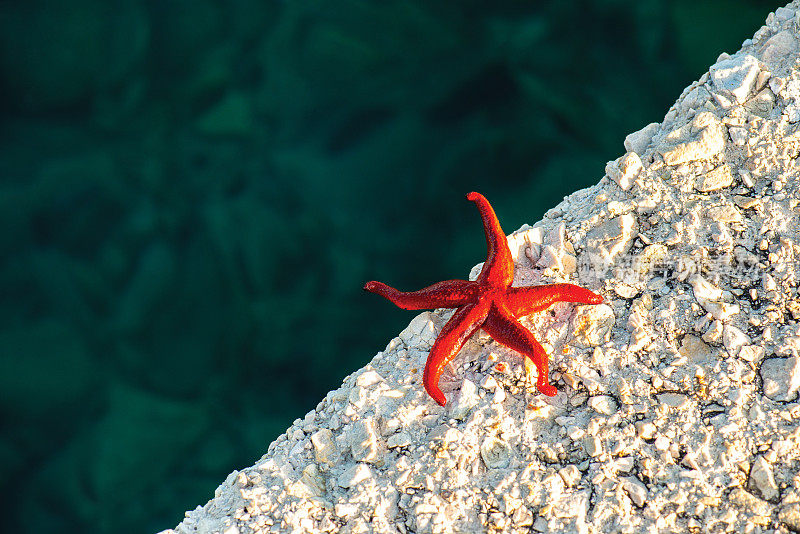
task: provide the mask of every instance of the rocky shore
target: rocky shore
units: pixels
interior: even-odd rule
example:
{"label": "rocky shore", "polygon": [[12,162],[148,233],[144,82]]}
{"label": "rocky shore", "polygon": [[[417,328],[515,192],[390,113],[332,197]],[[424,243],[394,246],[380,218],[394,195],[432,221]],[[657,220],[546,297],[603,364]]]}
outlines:
{"label": "rocky shore", "polygon": [[648,125],[624,139],[625,153],[607,165],[599,184],[572,194],[532,226],[525,225],[508,238],[516,263],[515,286],[571,281],[604,295],[605,303],[597,306],[558,305],[524,320],[551,355],[551,381],[560,391],[555,398],[541,396],[520,356],[481,333],[469,340],[440,383],[450,403],[440,408],[419,384],[427,353],[451,311],[422,312],[381,352],[281,435],[255,465],[230,474],[207,504],[187,513],[184,522],[164,534],[286,532],[416,533],[475,532],[800,532],[800,296],[798,292],[800,237],[800,3],[777,9],[736,54],[723,54],[698,81],[687,87],[661,122]]}

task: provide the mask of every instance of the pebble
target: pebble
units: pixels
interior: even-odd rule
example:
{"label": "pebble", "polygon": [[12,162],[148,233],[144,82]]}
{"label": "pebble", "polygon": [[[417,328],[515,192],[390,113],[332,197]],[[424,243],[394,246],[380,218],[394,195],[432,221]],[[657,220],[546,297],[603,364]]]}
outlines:
{"label": "pebble", "polygon": [[370,469],[366,464],[361,463],[357,463],[348,467],[338,478],[338,484],[344,488],[350,488],[367,480],[372,478],[372,473]]}
{"label": "pebble", "polygon": [[477,387],[474,382],[468,379],[464,379],[461,385],[456,401],[451,410],[451,415],[454,419],[463,420],[469,413],[479,402],[479,397]]}
{"label": "pebble", "polygon": [[763,456],[759,456],[753,465],[750,470],[750,483],[760,494],[765,500],[773,500],[777,498],[779,494],[778,488],[775,482],[772,466],[765,460]]}
{"label": "pebble", "polygon": [[665,137],[660,151],[666,165],[678,165],[682,163],[711,159],[723,151],[726,144],[724,129],[722,124],[716,116],[709,112],[702,112],[697,114],[691,122],[672,131]]}
{"label": "pebble", "polygon": [[710,68],[711,78],[716,89],[732,94],[738,103],[744,103],[749,95],[753,90],[760,68],[758,60],[750,54],[738,54],[730,58],[718,62]]}
{"label": "pebble", "polygon": [[689,405],[689,398],[685,395],[680,393],[668,392],[657,394],[658,401],[668,406],[675,408],[683,408]]}
{"label": "pebble", "polygon": [[507,442],[497,437],[489,437],[484,440],[480,448],[480,455],[485,465],[491,469],[506,467],[510,461],[511,451]]}
{"label": "pebble", "polygon": [[650,143],[655,133],[659,131],[659,123],[650,123],[642,129],[627,135],[624,141],[624,146],[627,151],[639,154],[640,156],[644,154],[647,147]]}
{"label": "pebble", "polygon": [[771,399],[779,401],[788,401],[792,400],[796,397],[796,393],[800,387],[800,358],[794,356],[786,358],[782,357],[770,358],[765,359],[761,366],[760,370],[763,386],[763,393]]}
{"label": "pebble", "polygon": [[597,436],[587,436],[582,440],[583,447],[587,454],[592,457],[599,456],[603,452],[603,448],[602,443]]}
{"label": "pebble", "polygon": [[606,395],[600,395],[589,398],[589,406],[600,414],[607,415],[611,415],[616,412],[618,407],[616,402],[613,397]]}
{"label": "pebble", "polygon": [[728,165],[722,164],[697,178],[695,184],[695,189],[701,192],[710,192],[719,190],[731,186],[733,182],[733,176]]}
{"label": "pebble", "polygon": [[314,449],[315,459],[317,462],[324,463],[332,463],[334,460],[337,453],[337,449],[333,439],[333,434],[330,429],[324,428],[311,435],[311,442]]}
{"label": "pebble", "polygon": [[411,444],[411,436],[407,433],[402,431],[394,434],[387,439],[387,448],[395,448],[406,447]]}
{"label": "pebble", "polygon": [[637,176],[643,169],[642,161],[635,151],[632,151],[614,161],[607,164],[605,170],[607,175],[625,191],[629,190],[633,185]]}
{"label": "pebble", "polygon": [[628,495],[633,503],[638,507],[643,507],[648,495],[647,487],[637,479],[633,477],[621,477],[620,482],[622,487]]}

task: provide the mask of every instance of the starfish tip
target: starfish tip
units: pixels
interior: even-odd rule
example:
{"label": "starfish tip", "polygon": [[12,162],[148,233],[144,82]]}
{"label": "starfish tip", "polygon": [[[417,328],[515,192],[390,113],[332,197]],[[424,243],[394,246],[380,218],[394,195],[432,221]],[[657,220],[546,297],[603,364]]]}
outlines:
{"label": "starfish tip", "polygon": [[471,192],[466,195],[466,199],[470,201],[475,201],[482,196],[480,193],[475,192]]}

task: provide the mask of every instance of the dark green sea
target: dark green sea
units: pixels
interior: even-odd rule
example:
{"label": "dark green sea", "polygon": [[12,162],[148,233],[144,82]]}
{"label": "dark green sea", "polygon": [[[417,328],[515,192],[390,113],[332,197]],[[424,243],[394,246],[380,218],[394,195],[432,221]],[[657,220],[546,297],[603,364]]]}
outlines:
{"label": "dark green sea", "polygon": [[507,233],[536,221],[567,194],[600,181],[606,161],[622,156],[624,135],[660,120],[685,87],[703,74],[721,52],[735,52],[783,1],[749,0],[412,1],[100,0],[0,0],[0,512],[4,532],[155,532],[178,524],[185,510],[205,503],[230,471],[253,464],[282,431],[381,350],[415,316],[361,290],[364,281],[376,279],[407,290],[445,279],[462,278],[485,257],[485,243],[478,214],[463,195],[475,189],[490,198]]}

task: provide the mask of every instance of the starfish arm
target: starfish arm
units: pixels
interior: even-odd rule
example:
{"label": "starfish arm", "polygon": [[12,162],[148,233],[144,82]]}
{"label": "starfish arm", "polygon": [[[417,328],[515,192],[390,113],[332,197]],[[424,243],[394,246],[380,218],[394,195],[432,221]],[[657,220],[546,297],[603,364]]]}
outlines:
{"label": "starfish arm", "polygon": [[436,283],[421,290],[410,292],[402,292],[383,283],[374,281],[367,282],[363,289],[381,296],[392,302],[400,308],[411,310],[460,307],[476,300],[477,282],[462,280],[449,280]]}
{"label": "starfish arm", "polygon": [[493,208],[484,196],[476,192],[470,192],[466,198],[476,204],[482,218],[488,249],[487,258],[477,279],[481,283],[487,283],[492,286],[505,288],[510,286],[514,278],[514,263],[508,245],[507,238],[501,227]]}
{"label": "starfish arm", "polygon": [[571,284],[563,283],[539,286],[511,287],[506,294],[506,302],[512,315],[518,317],[545,310],[556,302],[568,302],[586,304],[598,304],[603,302],[603,297],[585,288]]}
{"label": "starfish arm", "polygon": [[481,325],[486,318],[490,307],[488,302],[480,302],[458,308],[442,329],[429,354],[423,374],[423,383],[426,390],[437,403],[443,407],[446,403],[446,398],[438,384],[445,367],[457,354],[469,338]]}
{"label": "starfish arm", "polygon": [[538,342],[530,331],[519,323],[506,306],[493,305],[482,327],[493,339],[511,349],[521,353],[530,359],[536,367],[538,372],[537,387],[539,391],[548,396],[553,396],[557,394],[557,389],[548,382],[548,356],[542,345]]}

